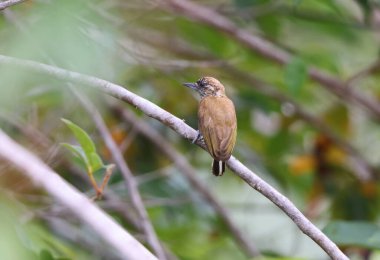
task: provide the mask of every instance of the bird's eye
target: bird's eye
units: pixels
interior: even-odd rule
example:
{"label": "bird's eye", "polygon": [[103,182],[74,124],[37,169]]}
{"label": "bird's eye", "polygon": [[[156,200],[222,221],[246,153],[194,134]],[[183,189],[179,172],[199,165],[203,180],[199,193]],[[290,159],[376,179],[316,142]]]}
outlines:
{"label": "bird's eye", "polygon": [[206,84],[206,80],[203,78],[199,79],[197,82],[198,86],[204,87]]}

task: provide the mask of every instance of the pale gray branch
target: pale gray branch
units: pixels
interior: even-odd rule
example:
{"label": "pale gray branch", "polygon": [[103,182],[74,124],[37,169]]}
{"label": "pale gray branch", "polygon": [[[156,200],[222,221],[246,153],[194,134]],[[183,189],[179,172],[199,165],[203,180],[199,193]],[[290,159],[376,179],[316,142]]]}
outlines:
{"label": "pale gray branch", "polygon": [[0,2],[0,11],[5,9],[9,7],[23,2],[27,0],[8,0],[6,1]]}
{"label": "pale gray branch", "polygon": [[[13,65],[20,69],[25,69],[39,73],[46,74],[65,81],[73,82],[91,87],[128,103],[139,109],[147,115],[158,120],[169,127],[188,140],[193,140],[197,132],[183,121],[151,102],[139,96],[116,84],[94,77],[85,75],[32,61],[18,59],[6,56],[0,55],[0,64],[11,66]],[[245,181],[251,186],[269,199],[289,216],[299,228],[303,232],[311,238],[333,259],[348,259],[333,242],[316,227],[298,210],[292,202],[250,170],[234,157],[233,157],[226,163],[234,173]]]}
{"label": "pale gray branch", "polygon": [[88,198],[83,195],[42,162],[42,161],[8,137],[1,129],[0,131],[0,156],[14,165],[33,181],[37,186],[42,188],[58,201],[70,210],[84,223],[88,225],[110,246],[114,248],[123,259],[158,259],[148,251],[148,250],[111,218],[91,202]]}

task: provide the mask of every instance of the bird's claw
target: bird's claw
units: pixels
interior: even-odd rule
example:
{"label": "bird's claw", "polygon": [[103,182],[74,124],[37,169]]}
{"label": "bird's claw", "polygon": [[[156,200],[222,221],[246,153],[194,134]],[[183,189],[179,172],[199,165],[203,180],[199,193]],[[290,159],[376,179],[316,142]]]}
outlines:
{"label": "bird's claw", "polygon": [[199,140],[203,139],[203,137],[200,133],[198,129],[197,131],[197,135],[196,136],[192,141],[193,145],[194,144]]}

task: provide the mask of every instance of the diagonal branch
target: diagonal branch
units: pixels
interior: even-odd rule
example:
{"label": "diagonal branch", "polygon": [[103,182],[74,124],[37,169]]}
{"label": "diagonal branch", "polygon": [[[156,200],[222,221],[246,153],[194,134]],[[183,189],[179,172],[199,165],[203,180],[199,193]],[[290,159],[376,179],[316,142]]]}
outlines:
{"label": "diagonal branch", "polygon": [[[54,77],[58,79],[84,85],[98,90],[130,104],[137,108],[147,115],[159,121],[169,127],[187,140],[193,140],[196,135],[196,131],[181,120],[155,104],[135,94],[120,86],[104,80],[95,77],[89,76],[33,61],[19,59],[6,56],[0,55],[0,64],[14,66],[19,69],[24,69]],[[298,227],[298,228],[312,239],[333,259],[348,259],[333,242],[306,218],[295,206],[292,202],[263,180],[234,157],[232,156],[227,163],[228,167],[248,184],[270,200],[289,216]],[[197,144],[201,146],[199,142]]]}
{"label": "diagonal branch", "polygon": [[115,249],[123,259],[157,259],[148,250],[111,218],[98,208],[92,202],[64,180],[47,166],[37,157],[15,142],[10,138],[0,129],[0,156],[14,165],[33,181],[38,186],[45,190],[53,197],[69,209],[84,223],[88,224],[107,244]]}
{"label": "diagonal branch", "polygon": [[353,75],[349,77],[346,81],[346,85],[348,86],[352,86],[358,80],[368,76],[375,73],[378,73],[380,69],[380,60],[378,59],[371,64],[367,67],[357,72]]}
{"label": "diagonal branch", "polygon": [[71,86],[71,89],[79,100],[94,122],[113,158],[123,177],[133,205],[138,215],[138,219],[141,223],[142,229],[146,236],[148,242],[157,256],[161,260],[165,260],[166,256],[152,224],[149,219],[147,212],[140,194],[136,180],[125,161],[119,148],[113,139],[103,119],[98,111],[92,103],[83,95],[82,95]]}
{"label": "diagonal branch", "polygon": [[165,139],[162,135],[142,120],[138,119],[133,113],[114,104],[112,107],[114,111],[122,117],[122,119],[128,122],[134,126],[136,130],[147,138],[153,143],[168,157],[174,162],[176,166],[192,186],[201,196],[214,210],[223,221],[226,226],[234,237],[238,243],[249,257],[256,257],[260,255],[259,251],[253,243],[247,239],[247,238],[234,223],[227,211],[217,199],[209,190],[206,185],[201,182],[196,176],[194,169],[183,155],[177,151]]}
{"label": "diagonal branch", "polygon": [[9,7],[23,2],[27,0],[8,0],[6,1],[0,2],[0,11],[5,9]]}
{"label": "diagonal branch", "polygon": [[[211,9],[193,2],[185,0],[158,0],[159,3],[162,3],[162,7],[169,9],[177,14],[181,14],[196,21],[203,23],[214,28],[230,36],[237,41],[263,56],[280,64],[287,64],[291,60],[293,55],[278,47],[268,41],[245,30],[240,28],[227,18]],[[310,78],[319,83],[325,88],[339,97],[347,101],[358,103],[370,111],[374,115],[376,119],[380,119],[380,104],[375,100],[361,94],[353,88],[347,88],[345,83],[338,79],[314,67],[310,67],[308,71]]]}

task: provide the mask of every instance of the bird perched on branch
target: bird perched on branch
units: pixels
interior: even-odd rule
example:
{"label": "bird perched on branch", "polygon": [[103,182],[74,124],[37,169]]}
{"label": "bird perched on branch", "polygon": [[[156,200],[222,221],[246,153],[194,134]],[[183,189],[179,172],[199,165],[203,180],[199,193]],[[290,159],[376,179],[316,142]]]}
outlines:
{"label": "bird perched on branch", "polygon": [[209,152],[214,159],[212,165],[212,173],[216,176],[221,176],[225,171],[225,163],[230,157],[236,141],[237,127],[237,123],[236,114],[233,102],[226,96],[224,86],[216,79],[212,77],[203,77],[195,83],[184,83],[183,85],[195,90],[201,95],[201,100],[199,104],[198,117],[198,135],[193,141],[194,144],[201,136],[203,137]]}

